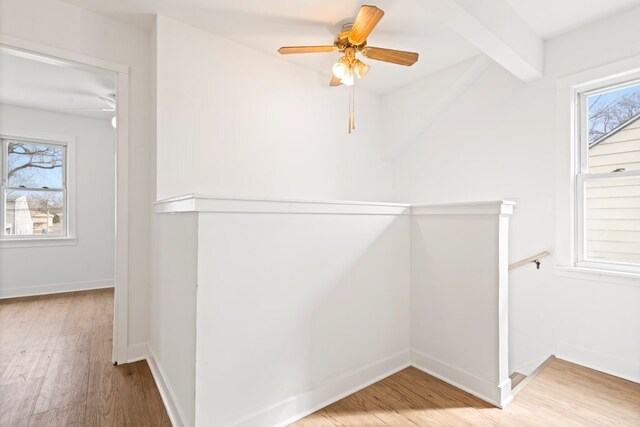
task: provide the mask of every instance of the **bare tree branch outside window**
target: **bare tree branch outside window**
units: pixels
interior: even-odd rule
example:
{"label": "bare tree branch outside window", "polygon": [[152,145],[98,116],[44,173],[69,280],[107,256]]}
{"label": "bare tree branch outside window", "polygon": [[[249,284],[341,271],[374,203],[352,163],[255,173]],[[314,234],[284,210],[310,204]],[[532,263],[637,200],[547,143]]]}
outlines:
{"label": "bare tree branch outside window", "polygon": [[588,109],[589,119],[589,142],[591,143],[599,139],[630,119],[640,114],[640,87],[635,87],[622,89],[590,97]]}
{"label": "bare tree branch outside window", "polygon": [[[11,186],[20,186],[31,187],[36,186],[30,184],[38,170],[50,170],[62,168],[64,151],[61,147],[51,145],[30,143],[10,142],[8,145],[8,172],[7,177]],[[40,187],[48,187],[45,184]]]}

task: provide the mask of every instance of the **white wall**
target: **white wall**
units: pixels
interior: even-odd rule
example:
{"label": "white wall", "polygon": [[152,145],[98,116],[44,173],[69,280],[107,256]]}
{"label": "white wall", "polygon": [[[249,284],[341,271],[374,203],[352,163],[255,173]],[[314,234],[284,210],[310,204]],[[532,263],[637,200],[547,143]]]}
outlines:
{"label": "white wall", "polygon": [[[195,417],[200,425],[224,425],[259,412],[257,424],[267,425],[323,402],[408,360],[409,334],[408,328],[409,252],[408,220],[382,216],[259,215],[254,217],[209,214],[199,220],[197,397]],[[328,87],[327,77],[199,29],[159,16],[152,34],[152,79],[157,88],[155,114],[156,197],[160,199],[192,193],[267,198],[273,197],[387,201],[393,198],[393,164],[380,160],[380,133],[379,96],[358,90],[355,134],[346,134],[348,91]],[[154,257],[151,309],[152,336],[151,344],[156,360],[173,386],[186,424],[192,424],[193,403],[186,374],[189,350],[176,359],[171,342],[184,342],[189,315],[178,330],[162,320],[189,313],[187,300],[175,295],[183,286],[166,271],[175,243],[164,237],[178,220],[155,215],[153,246],[158,255]],[[292,407],[289,400],[313,391],[312,398],[302,398]],[[287,319],[297,319],[283,329],[276,329]],[[264,411],[273,404],[279,408],[276,412]],[[279,313],[269,314],[269,307],[277,306]],[[362,345],[352,345],[357,334]],[[186,304],[169,304],[173,298]]]}
{"label": "white wall", "polygon": [[[558,297],[556,310],[558,314],[557,335],[557,354],[561,357],[635,381],[640,383],[640,309],[640,280],[619,282],[612,278],[600,277],[593,280],[583,280],[566,277],[558,277],[555,282]],[[631,24],[640,20],[640,8],[609,18],[547,42],[547,74],[563,76],[624,60],[636,56],[633,62],[636,69],[640,63],[640,46],[631,40],[640,38],[640,27]],[[555,209],[562,215],[567,209],[566,194],[559,190]],[[567,235],[565,217],[559,216],[556,229],[558,239]],[[566,162],[566,158],[558,156],[558,162]],[[565,241],[557,240],[558,249]],[[556,172],[558,179],[562,171],[558,168]],[[567,184],[558,180],[557,185]],[[561,129],[562,123],[558,122],[557,127]]]}
{"label": "white wall", "polygon": [[86,10],[54,0],[0,0],[0,33],[76,52],[90,56],[130,66],[129,151],[129,317],[129,345],[138,344],[148,341],[148,291],[150,260],[149,249],[151,204],[150,133],[149,38],[148,33]]}
{"label": "white wall", "polygon": [[[424,134],[397,157],[395,171],[396,199],[405,202],[433,202],[508,199],[517,199],[518,207],[512,219],[510,257],[512,262],[544,250],[555,251],[557,233],[566,233],[563,229],[556,230],[556,187],[569,185],[559,180],[556,170],[558,160],[556,81],[558,77],[640,53],[640,46],[634,42],[640,35],[640,27],[634,24],[640,17],[640,10],[634,10],[546,42],[546,78],[525,85],[496,64],[491,67],[454,103],[444,110]],[[594,367],[636,379],[640,377],[640,315],[637,309],[640,305],[640,287],[622,287],[604,279],[604,282],[560,278],[552,268],[556,260],[552,257],[544,260],[540,272],[531,266],[512,271],[510,279],[510,317],[511,369],[516,370],[556,352],[567,358],[587,360]],[[420,100],[431,96],[428,86],[417,83],[383,98],[384,109],[393,109],[398,102],[406,109],[407,94],[413,95],[416,108],[421,106]],[[395,126],[396,122],[386,122],[385,126]]]}
{"label": "white wall", "polygon": [[157,22],[157,199],[192,193],[254,196],[386,201],[392,199],[393,165],[380,160],[380,125],[379,96],[358,89],[356,96],[356,132],[347,134],[347,113],[348,93],[346,88],[328,88],[329,74],[322,75],[199,29],[159,16]]}
{"label": "white wall", "polygon": [[[354,389],[408,365],[409,359],[409,271],[410,253],[409,216],[370,214],[266,214],[262,213],[232,214],[200,213],[199,225],[196,408],[196,425],[208,426],[241,425],[281,425],[288,419],[316,409]],[[332,209],[331,205],[318,204],[319,210]]]}
{"label": "white wall", "polygon": [[22,296],[42,293],[70,291],[85,288],[113,286],[114,261],[115,211],[114,173],[114,133],[109,121],[6,105],[0,105],[0,127],[19,131],[45,133],[76,137],[75,147],[76,155],[75,167],[76,173],[76,224],[77,244],[72,246],[46,247],[0,248],[0,297]]}
{"label": "white wall", "polygon": [[[178,418],[184,420],[187,426],[194,425],[195,413],[196,308],[197,266],[197,250],[197,214],[193,213],[171,215],[156,215],[155,222],[153,261],[157,268],[152,274],[153,284],[150,297],[151,302],[150,333],[150,355],[160,369],[172,397]],[[175,409],[168,406],[169,411]]]}
{"label": "white wall", "polygon": [[[525,85],[495,64],[481,76],[456,103],[442,113],[422,137],[399,156],[396,163],[396,196],[398,200],[422,203],[432,203],[481,200],[516,199],[519,204],[512,219],[510,238],[510,260],[515,261],[554,246],[555,212],[553,208],[555,151],[555,89],[550,83],[536,82]],[[546,260],[543,269],[535,272],[528,267],[511,272],[510,293],[511,304],[510,319],[511,367],[516,368],[554,353],[555,335],[551,295],[553,291],[551,261]],[[392,108],[395,94],[387,96],[388,108]],[[430,97],[429,93],[414,91],[416,97]],[[405,91],[414,90],[410,85]]]}
{"label": "white wall", "polygon": [[411,336],[412,364],[501,408],[511,400],[511,383],[508,377],[508,278],[506,254],[508,250],[508,217],[512,210],[512,205],[502,205],[499,201],[485,204],[460,204],[448,206],[412,206],[411,253]]}

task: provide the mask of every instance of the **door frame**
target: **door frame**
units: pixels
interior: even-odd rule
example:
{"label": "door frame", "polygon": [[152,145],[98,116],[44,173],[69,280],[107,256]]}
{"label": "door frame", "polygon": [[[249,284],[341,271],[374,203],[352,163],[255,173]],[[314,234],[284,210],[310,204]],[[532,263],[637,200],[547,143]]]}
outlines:
{"label": "door frame", "polygon": [[96,71],[109,72],[116,76],[116,109],[117,125],[114,144],[115,151],[115,256],[114,287],[115,291],[113,329],[113,342],[112,363],[117,364],[123,364],[128,362],[128,274],[129,267],[128,256],[129,227],[128,220],[129,175],[128,171],[129,121],[129,67],[124,65],[85,55],[75,52],[6,35],[0,33],[0,47],[22,51],[33,54],[63,61],[75,67]]}

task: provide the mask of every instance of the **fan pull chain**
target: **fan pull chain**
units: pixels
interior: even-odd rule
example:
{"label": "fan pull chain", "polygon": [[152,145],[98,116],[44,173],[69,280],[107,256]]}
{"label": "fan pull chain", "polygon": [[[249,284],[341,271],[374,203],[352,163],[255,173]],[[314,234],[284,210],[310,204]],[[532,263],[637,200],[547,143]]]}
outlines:
{"label": "fan pull chain", "polygon": [[355,96],[354,87],[353,85],[349,87],[349,109],[348,128],[348,132],[351,133],[354,129],[355,131],[355,106],[354,108],[355,100]]}

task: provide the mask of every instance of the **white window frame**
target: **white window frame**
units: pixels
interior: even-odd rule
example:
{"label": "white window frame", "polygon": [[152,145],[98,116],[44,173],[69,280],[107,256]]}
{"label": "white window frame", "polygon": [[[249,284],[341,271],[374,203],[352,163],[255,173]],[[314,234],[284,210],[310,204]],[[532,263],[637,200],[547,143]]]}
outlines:
{"label": "white window frame", "polygon": [[601,260],[591,260],[586,257],[586,216],[585,187],[587,181],[616,178],[635,177],[640,178],[640,171],[633,171],[598,173],[590,173],[588,167],[589,142],[588,135],[588,106],[587,101],[589,96],[622,88],[640,84],[640,71],[635,73],[601,79],[593,83],[582,85],[574,91],[574,102],[576,113],[574,117],[574,127],[575,155],[575,203],[574,222],[576,227],[574,244],[575,266],[581,268],[626,273],[640,273],[640,265],[636,264]]}
{"label": "white window frame", "polygon": [[[0,156],[0,221],[2,225],[0,232],[0,248],[25,247],[57,246],[76,245],[76,223],[75,200],[76,191],[75,154],[75,148],[76,138],[72,136],[0,128],[0,135],[2,152]],[[8,188],[6,180],[7,160],[7,143],[14,140],[55,145],[61,145],[65,147],[65,155],[63,161],[63,185],[65,233],[61,235],[38,235],[20,236],[4,234],[5,212],[4,190]]]}

